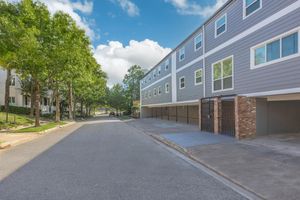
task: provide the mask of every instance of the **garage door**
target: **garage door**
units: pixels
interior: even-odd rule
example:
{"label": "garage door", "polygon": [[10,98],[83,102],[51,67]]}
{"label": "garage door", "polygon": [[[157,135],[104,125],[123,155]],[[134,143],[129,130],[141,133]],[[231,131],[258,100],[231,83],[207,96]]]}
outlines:
{"label": "garage door", "polygon": [[221,103],[221,134],[232,136],[235,136],[235,111],[234,100],[223,100]]}
{"label": "garage door", "polygon": [[214,132],[214,102],[210,100],[202,100],[201,107],[201,129],[204,131],[210,132]]}

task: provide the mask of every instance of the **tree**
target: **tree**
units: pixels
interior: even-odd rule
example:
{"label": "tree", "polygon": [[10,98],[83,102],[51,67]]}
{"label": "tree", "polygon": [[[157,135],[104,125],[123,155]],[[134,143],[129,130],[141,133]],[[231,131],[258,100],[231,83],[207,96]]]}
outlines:
{"label": "tree", "polygon": [[9,87],[11,83],[11,70],[15,68],[16,64],[16,53],[20,46],[19,42],[24,32],[24,28],[22,23],[19,17],[18,9],[16,5],[2,0],[0,0],[0,62],[1,66],[7,70],[7,76],[5,86],[5,102],[6,122],[8,122],[9,98],[10,94],[9,93]]}
{"label": "tree", "polygon": [[133,101],[141,99],[140,98],[140,81],[143,77],[144,76],[144,72],[140,66],[136,65],[134,65],[129,69],[127,74],[125,76],[123,82],[125,86],[126,90],[126,95],[128,102],[128,109],[130,112],[133,105]]}
{"label": "tree", "polygon": [[122,110],[126,109],[127,107],[127,100],[125,96],[125,91],[123,87],[119,84],[115,84],[110,90],[108,96],[109,101],[109,105],[113,108],[116,109],[117,114]]}

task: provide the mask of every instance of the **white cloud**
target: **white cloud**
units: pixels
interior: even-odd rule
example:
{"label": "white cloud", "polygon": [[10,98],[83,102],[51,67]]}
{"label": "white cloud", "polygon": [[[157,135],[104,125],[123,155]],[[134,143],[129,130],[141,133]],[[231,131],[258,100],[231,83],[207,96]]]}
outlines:
{"label": "white cloud", "polygon": [[[91,1],[85,0],[84,2],[80,1],[73,2],[70,0],[38,0],[41,2],[45,4],[48,8],[51,14],[53,14],[58,11],[62,11],[70,15],[76,22],[79,27],[82,28],[91,39],[95,39],[98,36],[90,26],[89,22],[83,17],[82,17],[75,11],[78,11],[86,14],[90,14],[93,10],[93,2]],[[20,0],[8,0],[11,2],[18,2],[22,0]]]}
{"label": "white cloud", "polygon": [[145,69],[149,69],[155,65],[165,56],[171,51],[171,49],[162,47],[156,42],[148,39],[143,41],[139,41],[131,40],[128,46],[124,46],[123,44],[117,41],[111,41],[105,45],[99,45],[94,51],[94,55],[99,64],[101,64],[102,68],[108,75],[108,85],[111,86],[116,83],[121,83],[127,71],[131,66],[136,64],[139,65]]}
{"label": "white cloud", "polygon": [[125,12],[127,12],[128,15],[132,17],[140,15],[139,14],[139,9],[132,1],[128,0],[110,0],[113,2],[118,3]]}
{"label": "white cloud", "polygon": [[211,5],[203,6],[191,1],[187,0],[165,0],[165,2],[171,3],[177,10],[177,12],[183,15],[198,15],[202,17],[206,18],[210,16],[218,9],[228,1],[226,0],[216,0],[215,4],[213,5]]}

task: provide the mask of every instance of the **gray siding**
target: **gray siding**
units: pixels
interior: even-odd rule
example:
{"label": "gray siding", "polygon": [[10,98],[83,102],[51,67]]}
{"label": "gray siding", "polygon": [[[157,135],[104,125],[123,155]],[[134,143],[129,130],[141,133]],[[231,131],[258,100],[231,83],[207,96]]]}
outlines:
{"label": "gray siding", "polygon": [[[194,38],[200,34],[201,32],[202,34],[202,30],[203,29],[199,30],[194,34],[183,44],[176,49],[177,54],[176,59],[176,65],[177,69],[178,69],[192,61],[200,56],[204,55],[203,54],[203,41],[202,43],[202,47],[196,51],[195,52],[194,43]],[[185,58],[183,61],[179,61],[179,50],[184,46],[185,48]]]}
{"label": "gray siding", "polygon": [[[228,40],[235,36],[244,31],[268,17],[298,0],[262,0],[262,9],[250,16],[243,20],[243,0],[234,0],[230,5],[211,20],[210,20],[205,29],[206,33],[206,52],[207,52],[218,46]],[[225,13],[227,13],[227,31],[223,34],[216,38],[215,37],[215,21]]]}
{"label": "gray siding", "polygon": [[[300,57],[299,57],[282,62],[255,69],[250,70],[250,48],[260,43],[270,39],[299,26],[300,26],[300,9],[299,9],[285,17],[280,19],[266,27],[250,35],[206,58],[206,96],[211,96],[231,94],[243,94],[283,89],[294,88],[299,87],[300,83],[300,71],[299,69]],[[232,55],[234,56],[234,90],[225,92],[212,93],[212,63]]]}
{"label": "gray siding", "polygon": [[[202,59],[201,61],[196,63],[190,67],[187,68],[177,73],[177,83],[178,87],[177,88],[177,101],[186,101],[199,99],[203,97],[203,83],[199,85],[195,85],[194,80],[194,72],[199,69],[201,69],[203,68],[203,64]],[[185,88],[183,89],[179,89],[179,78],[181,77],[184,76],[185,78]]]}
{"label": "gray siding", "polygon": [[[155,67],[150,70],[149,74],[142,79],[142,81],[147,79],[147,83],[141,86],[142,89],[153,83],[158,80],[171,73],[172,64],[171,61],[171,56],[169,56],[167,57],[161,61],[160,62],[160,63],[155,66]],[[158,70],[159,66],[161,66],[161,74],[155,78],[153,80],[153,76],[149,82],[147,78],[151,75],[152,77],[152,73],[154,69]],[[165,70],[165,64],[166,60],[169,60],[169,66],[168,70]]]}
{"label": "gray siding", "polygon": [[[172,90],[171,81],[171,77],[170,77],[166,79],[156,84],[155,84],[149,88],[143,91],[142,92],[142,105],[152,104],[167,103],[168,103],[172,101]],[[153,93],[154,88],[156,88],[157,89],[160,85],[162,89],[162,91],[161,95],[154,96]],[[169,93],[165,93],[165,84],[168,83],[169,83],[170,89]],[[151,98],[148,98],[148,95],[146,100],[144,97],[144,93],[147,92],[147,95],[149,90],[151,91]]]}

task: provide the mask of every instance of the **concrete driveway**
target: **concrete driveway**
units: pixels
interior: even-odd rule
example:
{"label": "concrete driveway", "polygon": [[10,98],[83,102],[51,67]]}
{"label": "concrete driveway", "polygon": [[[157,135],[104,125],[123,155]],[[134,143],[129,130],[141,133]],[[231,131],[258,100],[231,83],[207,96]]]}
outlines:
{"label": "concrete driveway", "polygon": [[[190,156],[204,165],[215,171],[234,182],[241,185],[251,191],[266,199],[279,200],[287,199],[292,200],[298,200],[300,195],[300,157],[299,153],[300,143],[300,135],[296,134],[286,135],[275,135],[264,137],[259,137],[253,140],[246,140],[238,141],[233,138],[209,133],[203,133],[194,129],[198,127],[182,124],[178,124],[174,122],[152,119],[143,119],[130,122],[129,124],[138,128],[149,134],[153,134],[158,135],[177,145],[176,149],[182,149]],[[159,127],[160,122],[162,125]]]}
{"label": "concrete driveway", "polygon": [[[247,199],[226,185],[177,156],[155,142],[148,136],[140,131],[117,120],[103,119],[99,121],[93,121],[77,124],[67,129],[61,129],[59,133],[54,133],[0,153],[0,165],[2,170],[10,175],[0,181],[0,200],[100,200],[163,200],[202,200],[227,200]],[[7,169],[12,166],[16,167],[17,162],[20,167],[13,172]],[[18,161],[23,158],[23,162]]]}

